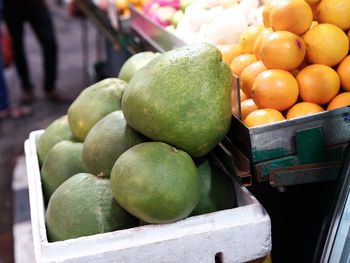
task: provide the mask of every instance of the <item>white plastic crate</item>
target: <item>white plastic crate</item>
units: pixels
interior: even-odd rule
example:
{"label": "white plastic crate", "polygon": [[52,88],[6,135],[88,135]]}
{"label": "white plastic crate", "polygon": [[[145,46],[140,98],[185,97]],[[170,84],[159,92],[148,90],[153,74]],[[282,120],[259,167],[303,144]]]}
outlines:
{"label": "white plastic crate", "polygon": [[112,262],[119,263],[158,263],[162,262],[171,263],[194,263],[198,262],[207,263],[214,263],[216,254],[220,257],[222,262],[244,262],[263,257],[268,254],[271,249],[271,224],[270,219],[264,208],[246,188],[235,184],[238,207],[202,215],[190,217],[173,223],[156,225],[152,224],[107,233],[50,243],[47,239],[45,223],[45,210],[41,185],[39,166],[36,149],[37,142],[44,130],[30,132],[29,138],[25,143],[25,150],[28,179],[34,249],[37,263],[56,262],[108,263]]}

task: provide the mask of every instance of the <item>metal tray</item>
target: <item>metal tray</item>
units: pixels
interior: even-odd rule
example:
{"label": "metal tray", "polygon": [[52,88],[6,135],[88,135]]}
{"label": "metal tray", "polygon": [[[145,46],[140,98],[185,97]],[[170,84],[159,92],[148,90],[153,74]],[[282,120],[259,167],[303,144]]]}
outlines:
{"label": "metal tray", "polygon": [[186,45],[182,40],[178,38],[173,34],[164,29],[164,28],[151,19],[149,17],[132,5],[129,6],[131,13],[131,27],[134,32],[143,40],[149,45],[152,50],[161,53]]}
{"label": "metal tray", "polygon": [[258,127],[248,128],[237,116],[233,115],[232,120],[231,127],[227,135],[228,139],[238,147],[242,153],[246,155],[253,163],[264,161],[290,155],[297,153],[296,140],[297,134],[308,129],[319,128],[321,132],[324,146],[328,147],[331,146],[346,143],[350,138],[350,106],[338,109],[319,113],[303,117],[283,121]]}

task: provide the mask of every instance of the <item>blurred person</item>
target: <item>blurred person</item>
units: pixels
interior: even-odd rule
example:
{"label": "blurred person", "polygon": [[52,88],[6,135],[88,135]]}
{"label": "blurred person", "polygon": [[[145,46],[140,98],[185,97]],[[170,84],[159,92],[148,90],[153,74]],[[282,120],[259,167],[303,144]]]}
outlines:
{"label": "blurred person", "polygon": [[54,28],[48,8],[45,3],[45,0],[3,0],[3,12],[5,21],[9,32],[12,38],[15,57],[15,63],[17,71],[21,81],[22,93],[20,101],[25,104],[29,104],[33,102],[35,98],[33,85],[30,79],[30,74],[24,48],[24,23],[28,21],[41,45],[43,53],[44,68],[43,66],[44,77],[43,86],[46,99],[56,101],[64,101],[65,99],[56,92],[55,86],[57,71],[57,46],[54,32]]}
{"label": "blurred person", "polygon": [[[4,70],[2,52],[2,44],[0,40],[0,118],[0,119],[9,118],[19,118],[19,117],[27,115],[31,113],[31,108],[29,107],[24,107],[10,106],[9,98],[7,90],[6,83],[4,75]],[[0,29],[1,29],[2,23],[2,19],[1,12],[3,4],[2,0],[0,0]],[[0,38],[1,40],[1,30],[0,31]]]}

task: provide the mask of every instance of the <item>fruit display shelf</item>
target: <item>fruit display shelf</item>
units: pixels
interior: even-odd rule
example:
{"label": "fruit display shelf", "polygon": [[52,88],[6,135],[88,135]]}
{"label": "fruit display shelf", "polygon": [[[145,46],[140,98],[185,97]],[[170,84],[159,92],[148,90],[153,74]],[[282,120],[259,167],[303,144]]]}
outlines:
{"label": "fruit display shelf", "polygon": [[130,55],[141,51],[150,50],[148,51],[164,52],[185,45],[185,43],[174,35],[167,31],[162,27],[147,16],[133,5],[129,4],[129,8],[131,13],[129,17],[121,16],[115,6],[114,1],[108,1],[108,7],[106,11],[101,10],[90,0],[77,0],[77,3],[80,9],[98,29],[113,45],[116,48],[120,47],[127,51]]}
{"label": "fruit display shelf", "polygon": [[275,187],[324,181],[333,180],[337,178],[345,147],[350,139],[350,106],[338,109],[319,113],[303,117],[283,121],[258,127],[249,128],[243,124],[238,115],[233,114],[231,126],[230,130],[225,139],[220,144],[221,147],[216,151],[217,156],[225,165],[231,173],[236,173],[244,185],[250,185],[253,180],[245,180],[244,182],[245,177],[239,176],[239,173],[246,176],[251,174],[258,182],[269,181],[271,185]]}
{"label": "fruit display shelf", "polygon": [[45,130],[38,130],[30,133],[28,138],[25,142],[25,151],[29,190],[31,217],[35,256],[38,263],[57,262],[82,262],[86,263],[126,262],[214,262],[216,257],[223,262],[245,262],[266,256],[271,251],[271,221],[265,210],[255,197],[244,187],[234,182],[238,207],[202,215],[189,217],[174,223],[157,225],[152,224],[139,226],[138,227],[57,242],[48,242],[45,224],[45,210],[40,175],[40,171],[36,148],[38,140]]}
{"label": "fruit display shelf", "polygon": [[171,50],[185,45],[185,42],[178,38],[173,34],[169,32],[162,27],[151,19],[141,11],[129,4],[129,6],[131,13],[131,20],[130,24],[133,31],[140,38],[143,43],[144,49],[163,53],[163,52]]}
{"label": "fruit display shelf", "polygon": [[142,50],[139,46],[137,40],[136,42],[131,34],[130,20],[130,16],[126,17],[119,16],[114,4],[114,2],[109,1],[107,10],[103,10],[99,8],[94,4],[92,0],[77,0],[76,3],[80,9],[84,14],[96,27],[111,43],[115,49],[123,48],[130,55]]}

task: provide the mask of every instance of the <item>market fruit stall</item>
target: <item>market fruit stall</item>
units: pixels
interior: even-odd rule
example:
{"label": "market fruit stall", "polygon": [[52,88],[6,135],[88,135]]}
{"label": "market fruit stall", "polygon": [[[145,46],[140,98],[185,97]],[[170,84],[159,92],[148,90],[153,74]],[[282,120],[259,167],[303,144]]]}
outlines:
{"label": "market fruit stall", "polygon": [[[72,133],[84,146],[83,156],[84,168],[95,176],[105,179],[109,176],[114,199],[129,213],[141,221],[140,226],[129,225],[124,229],[115,229],[108,233],[62,241],[69,246],[78,246],[84,242],[89,246],[97,240],[103,244],[107,240],[120,244],[119,237],[132,239],[129,246],[103,248],[64,255],[68,261],[81,257],[87,260],[97,255],[102,261],[114,255],[130,262],[140,260],[142,251],[152,255],[152,262],[161,261],[164,256],[158,249],[167,249],[170,262],[209,262],[216,258],[220,262],[243,262],[265,256],[271,249],[270,220],[265,211],[244,186],[248,186],[268,206],[279,233],[274,232],[276,249],[289,243],[276,244],[279,238],[286,241],[286,218],[272,203],[290,189],[292,206],[295,199],[300,208],[309,202],[295,197],[296,189],[302,189],[300,195],[308,197],[308,185],[313,203],[306,208],[311,211],[321,201],[312,199],[327,182],[331,186],[336,183],[350,137],[349,57],[350,25],[345,18],[324,15],[324,10],[328,0],[323,0],[317,6],[303,0],[269,1],[248,0],[238,1],[151,1],[142,7],[130,4],[127,10],[121,1],[109,1],[107,10],[97,10],[91,1],[76,0],[80,7],[112,42],[129,52],[131,57],[123,66],[117,79],[107,79],[85,89],[68,110],[68,120]],[[214,167],[233,181],[236,197],[229,199],[229,207],[207,206],[208,211],[195,205],[212,202],[200,189],[204,190],[203,166],[208,160],[214,176]],[[37,239],[38,257],[47,257],[40,248],[51,247],[54,254],[61,248],[46,235],[43,201],[40,190],[37,194],[32,193],[31,202],[38,210],[31,220],[38,220],[42,229]],[[40,174],[36,152],[37,143],[46,132],[38,131],[33,133],[27,142],[28,166],[32,168],[32,187],[40,188]],[[116,134],[106,131],[116,126],[121,130],[135,130],[132,134]],[[250,213],[242,210],[254,204],[258,211],[253,212],[255,219],[249,217]],[[119,110],[119,121],[113,124],[113,119],[104,119]],[[284,212],[295,217],[303,217],[292,210],[288,211],[282,206]],[[124,146],[116,152],[113,146],[118,144],[119,139]],[[311,236],[312,242],[309,254],[313,253],[315,238]],[[316,221],[314,228],[321,224],[311,216],[305,220]],[[306,234],[296,223],[296,233]],[[317,212],[325,213],[328,202]],[[248,225],[238,227],[244,217]],[[134,257],[129,259],[127,251],[132,250]],[[272,196],[278,196],[274,201],[265,201]],[[232,199],[237,200],[237,208],[231,204]],[[240,236],[240,230],[246,231],[245,236]],[[138,236],[135,229],[147,237]],[[255,222],[257,228],[253,229],[251,222]],[[168,172],[172,177],[162,176]],[[40,165],[43,158],[39,153]],[[179,259],[178,251],[184,258]],[[331,191],[324,195],[331,196]]]}

